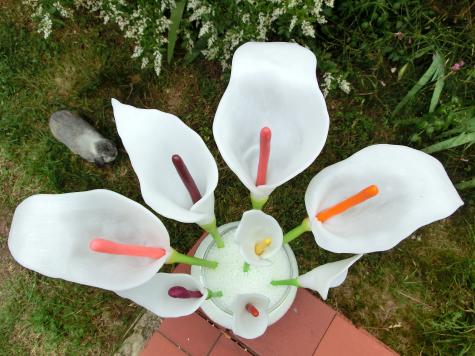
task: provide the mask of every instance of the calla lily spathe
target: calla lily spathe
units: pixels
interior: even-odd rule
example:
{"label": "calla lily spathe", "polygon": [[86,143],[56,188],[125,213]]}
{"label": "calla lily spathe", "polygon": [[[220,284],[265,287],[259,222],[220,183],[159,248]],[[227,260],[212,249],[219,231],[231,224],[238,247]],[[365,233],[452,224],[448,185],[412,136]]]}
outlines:
{"label": "calla lily spathe", "polygon": [[[118,132],[131,161],[133,167],[138,177],[143,198],[148,205],[158,213],[168,218],[186,223],[211,224],[214,220],[214,193],[218,180],[218,171],[214,158],[199,135],[174,115],[154,109],[141,109],[123,104],[112,98],[112,104]],[[172,157],[175,153],[181,156],[192,176],[201,194],[202,198],[194,205],[172,162]]]}
{"label": "calla lily spathe", "polygon": [[[324,169],[311,180],[305,195],[305,203],[312,231],[319,246],[327,250],[338,253],[365,253],[388,250],[422,226],[447,217],[463,204],[457,192],[440,162],[431,156],[420,151],[405,146],[382,144],[367,147],[348,158]],[[376,185],[380,191],[378,195],[322,223],[315,218],[316,214],[371,185]]]}
{"label": "calla lily spathe", "polygon": [[[271,263],[268,259],[277,253],[282,246],[283,242],[283,232],[278,222],[271,216],[266,214],[259,210],[251,210],[244,213],[235,233],[235,238],[237,243],[240,247],[240,251],[245,261],[252,265],[267,265]],[[271,242],[259,256],[256,252],[256,244],[262,243],[265,239],[270,239]]]}
{"label": "calla lily spathe", "polygon": [[[131,300],[137,304],[147,309],[160,317],[178,317],[191,314],[197,310],[206,299],[208,295],[206,288],[197,280],[189,274],[178,274],[158,273],[151,279],[145,283],[134,288],[115,292],[120,296]],[[171,287],[180,286],[189,290],[198,291],[203,295],[199,298],[174,298],[168,295]]]}
{"label": "calla lily spathe", "polygon": [[[266,296],[259,294],[238,294],[236,297],[232,305],[233,319],[233,325],[232,329],[233,333],[247,339],[254,339],[264,334],[269,324],[269,316],[267,311],[270,301]],[[245,308],[248,304],[252,305],[258,312],[258,316],[254,316]]]}
{"label": "calla lily spathe", "polygon": [[[274,189],[291,179],[308,167],[320,153],[326,140],[329,126],[329,118],[324,98],[319,89],[316,77],[316,58],[312,52],[298,44],[277,42],[269,43],[250,42],[243,45],[236,50],[233,58],[230,82],[218,106],[213,125],[213,134],[220,152],[227,164],[249,190],[254,199],[266,199]],[[260,129],[270,127],[272,135],[266,185],[255,186],[259,156]]]}
{"label": "calla lily spathe", "polygon": [[302,287],[311,289],[319,293],[323,300],[327,299],[329,289],[332,288],[337,287],[343,283],[347,276],[349,267],[364,255],[359,254],[346,259],[322,265],[298,277],[298,284]]}
{"label": "calla lily spathe", "polygon": [[[17,262],[25,267],[47,276],[110,290],[121,290],[135,287],[151,279],[164,264],[171,251],[168,232],[160,220],[143,206],[117,193],[107,190],[94,190],[90,191],[61,194],[42,194],[29,197],[16,208],[9,235],[8,244],[11,253]],[[155,259],[107,254],[94,252],[89,247],[90,241],[97,237],[103,237],[119,243],[132,244],[162,248],[167,252],[162,258]]]}

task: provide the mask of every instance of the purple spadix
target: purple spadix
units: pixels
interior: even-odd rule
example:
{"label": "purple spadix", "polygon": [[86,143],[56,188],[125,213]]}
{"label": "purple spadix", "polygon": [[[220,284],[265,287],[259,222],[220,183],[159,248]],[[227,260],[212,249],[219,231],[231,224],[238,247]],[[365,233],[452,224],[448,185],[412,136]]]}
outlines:
{"label": "purple spadix", "polygon": [[183,299],[192,298],[200,298],[204,295],[199,291],[191,291],[181,286],[173,286],[175,287],[171,287],[168,291],[168,295],[173,298],[179,298]]}

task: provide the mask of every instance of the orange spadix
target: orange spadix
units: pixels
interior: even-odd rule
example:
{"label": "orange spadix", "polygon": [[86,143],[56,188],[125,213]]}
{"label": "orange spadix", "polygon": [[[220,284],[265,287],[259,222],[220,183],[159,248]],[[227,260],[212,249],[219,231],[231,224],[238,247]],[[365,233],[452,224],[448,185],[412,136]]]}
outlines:
{"label": "orange spadix", "polygon": [[318,213],[316,217],[320,222],[324,222],[334,216],[340,214],[353,207],[375,196],[379,193],[379,188],[375,185],[370,185],[358,193],[340,202],[333,206]]}
{"label": "orange spadix", "polygon": [[166,250],[162,248],[150,247],[117,243],[112,241],[99,238],[96,238],[91,241],[89,245],[90,249],[96,252],[111,254],[131,256],[146,257],[154,259],[159,259],[166,255]]}
{"label": "orange spadix", "polygon": [[253,305],[249,303],[245,306],[246,309],[252,316],[257,317],[259,316],[259,312],[257,308]]}

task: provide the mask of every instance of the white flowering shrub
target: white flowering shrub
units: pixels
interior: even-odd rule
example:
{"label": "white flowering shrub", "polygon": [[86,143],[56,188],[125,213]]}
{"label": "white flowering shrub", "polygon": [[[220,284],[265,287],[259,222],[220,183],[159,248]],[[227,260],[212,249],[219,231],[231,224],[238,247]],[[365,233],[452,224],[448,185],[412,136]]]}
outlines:
{"label": "white flowering shrub", "polygon": [[[200,54],[209,60],[219,61],[224,71],[230,67],[232,54],[237,47],[244,42],[274,40],[294,41],[307,46],[315,46],[316,28],[326,23],[325,10],[333,7],[334,0],[187,0],[185,5],[178,32],[178,43],[189,53],[190,59]],[[99,18],[104,24],[113,23],[117,25],[126,39],[130,40],[133,46],[131,57],[141,62],[142,68],[153,67],[158,76],[162,66],[162,58],[166,55],[172,13],[176,6],[184,0],[140,0],[136,1],[116,0],[24,0],[23,4],[27,6],[37,24],[37,31],[46,39],[51,35],[54,17],[69,18],[80,11],[86,11]],[[322,84],[325,95],[332,89],[339,88],[348,94],[350,88],[350,84],[339,75],[326,73]]]}

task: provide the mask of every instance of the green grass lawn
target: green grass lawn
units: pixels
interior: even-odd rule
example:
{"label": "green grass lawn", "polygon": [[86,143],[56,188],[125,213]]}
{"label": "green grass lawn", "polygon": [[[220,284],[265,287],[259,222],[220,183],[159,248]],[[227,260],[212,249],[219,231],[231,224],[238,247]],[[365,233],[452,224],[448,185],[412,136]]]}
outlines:
{"label": "green grass lawn", "polygon": [[[89,17],[70,21],[47,42],[34,33],[28,18],[15,6],[8,3],[1,8],[3,14],[0,18],[0,183],[2,190],[0,205],[0,354],[10,355],[79,354],[110,354],[120,346],[142,309],[110,292],[44,277],[18,266],[9,255],[6,243],[11,216],[17,204],[33,193],[58,193],[104,188],[113,190],[143,204],[138,182],[115,129],[110,102],[111,96],[140,107],[156,108],[176,115],[202,136],[218,162],[220,178],[216,196],[216,213],[219,224],[239,220],[242,212],[250,208],[248,192],[224,163],[213,140],[211,127],[214,113],[227,82],[218,65],[199,60],[187,65],[180,62],[164,67],[162,76],[157,79],[152,71],[142,71],[130,58],[130,49],[113,27],[88,26]],[[368,254],[352,268],[344,285],[331,291],[328,302],[358,325],[362,326],[400,353],[410,355],[429,354],[454,355],[474,352],[475,226],[474,194],[464,190],[462,197],[466,204],[450,218],[421,229],[389,252]],[[374,143],[409,144],[410,131],[390,120],[388,113],[405,93],[389,72],[376,74],[371,68],[360,67],[353,94],[332,95],[327,101],[331,119],[329,137],[323,152],[309,169],[273,193],[265,209],[280,222],[284,230],[292,228],[305,217],[303,197],[309,180],[324,167],[347,157],[361,148]],[[119,156],[113,164],[100,169],[72,154],[49,134],[48,119],[51,113],[62,108],[76,110],[119,146]],[[292,243],[302,272],[341,257],[318,249],[311,234],[306,234]],[[438,156],[455,182],[473,174],[474,147],[448,151]],[[200,234],[199,227],[179,223],[163,218],[175,248],[186,253]],[[421,72],[415,71],[409,75],[414,82]],[[378,79],[389,85],[378,85]]]}

